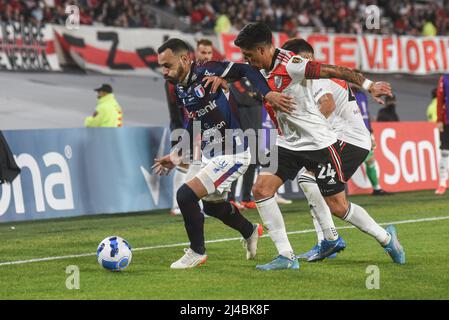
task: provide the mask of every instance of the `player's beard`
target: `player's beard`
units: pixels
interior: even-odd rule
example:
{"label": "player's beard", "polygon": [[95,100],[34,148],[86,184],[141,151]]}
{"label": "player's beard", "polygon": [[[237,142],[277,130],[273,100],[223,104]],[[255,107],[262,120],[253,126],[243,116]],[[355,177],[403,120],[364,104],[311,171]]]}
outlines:
{"label": "player's beard", "polygon": [[180,79],[182,72],[183,74],[183,69],[182,65],[179,65],[175,76],[171,77],[169,76],[165,76],[164,79],[171,83],[175,85],[181,82],[181,79]]}

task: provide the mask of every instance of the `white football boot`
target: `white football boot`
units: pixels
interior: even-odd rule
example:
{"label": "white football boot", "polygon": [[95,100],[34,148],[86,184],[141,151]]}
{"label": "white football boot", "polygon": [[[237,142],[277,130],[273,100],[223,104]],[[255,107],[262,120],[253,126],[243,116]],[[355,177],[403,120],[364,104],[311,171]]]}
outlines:
{"label": "white football boot", "polygon": [[206,254],[199,254],[195,252],[190,248],[185,248],[184,250],[185,254],[180,259],[175,262],[171,264],[171,269],[183,269],[192,268],[198,266],[199,266],[205,263],[208,257]]}
{"label": "white football boot", "polygon": [[254,224],[254,230],[251,236],[247,239],[242,239],[241,242],[243,246],[246,250],[246,256],[247,260],[251,260],[255,258],[257,251],[257,245],[259,237],[263,234],[263,229],[262,225],[258,224]]}

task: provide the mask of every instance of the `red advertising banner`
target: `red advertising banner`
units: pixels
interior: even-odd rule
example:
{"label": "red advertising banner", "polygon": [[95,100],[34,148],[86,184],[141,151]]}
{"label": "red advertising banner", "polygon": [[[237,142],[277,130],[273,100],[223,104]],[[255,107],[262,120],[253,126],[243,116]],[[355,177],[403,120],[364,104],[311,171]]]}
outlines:
{"label": "red advertising banner", "polygon": [[[378,166],[379,182],[383,189],[394,192],[431,189],[436,189],[438,182],[438,161],[440,156],[439,147],[440,143],[439,136],[439,132],[434,123],[424,122],[390,122],[388,123],[374,123],[372,124],[377,146],[375,150],[375,154]],[[370,183],[366,175],[364,166],[361,166],[351,179],[348,184],[350,194],[361,194],[373,192]]]}
{"label": "red advertising banner", "polygon": [[[449,72],[449,37],[422,37],[379,35],[354,35],[332,34],[320,34],[298,33],[297,37],[305,38],[314,48],[316,61],[355,68],[366,72],[381,73],[400,73],[419,74],[440,73]],[[219,38],[221,49],[228,60],[241,61],[242,57],[239,49],[233,43],[237,34],[221,34]],[[289,37],[284,33],[273,33],[273,41],[276,46],[281,46]]]}

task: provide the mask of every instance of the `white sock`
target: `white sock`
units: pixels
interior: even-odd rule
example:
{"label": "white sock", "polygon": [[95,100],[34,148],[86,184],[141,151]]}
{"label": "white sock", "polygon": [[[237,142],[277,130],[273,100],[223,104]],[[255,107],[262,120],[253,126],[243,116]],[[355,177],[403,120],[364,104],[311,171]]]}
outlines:
{"label": "white sock", "polygon": [[316,233],[317,237],[317,244],[320,244],[323,239],[324,241],[324,234],[318,221],[315,216],[315,214],[312,209],[310,212],[312,216],[312,219]]}
{"label": "white sock", "polygon": [[324,235],[324,239],[329,240],[336,240],[338,237],[338,233],[336,230],[329,207],[327,205],[322,195],[316,182],[314,177],[306,173],[303,173],[298,180],[299,185],[304,193],[310,207],[313,212],[312,216],[314,216],[318,222]]}
{"label": "white sock", "polygon": [[354,203],[349,203],[349,207],[348,211],[343,219],[356,227],[360,230],[372,236],[383,246],[387,245],[391,238],[390,234],[386,230],[376,223],[372,217],[368,214],[366,210]]}
{"label": "white sock", "polygon": [[183,168],[178,167],[177,166],[174,174],[173,185],[173,192],[172,209],[179,208],[176,197],[178,189],[184,184],[187,171]]}
{"label": "white sock", "polygon": [[446,188],[446,182],[448,178],[449,162],[449,150],[441,150],[441,157],[439,163],[439,186],[445,186]]}
{"label": "white sock", "polygon": [[273,197],[255,202],[260,216],[264,225],[268,232],[277,249],[279,254],[284,256],[290,259],[294,259],[294,254],[286,232],[285,225],[282,214],[276,201],[274,196]]}

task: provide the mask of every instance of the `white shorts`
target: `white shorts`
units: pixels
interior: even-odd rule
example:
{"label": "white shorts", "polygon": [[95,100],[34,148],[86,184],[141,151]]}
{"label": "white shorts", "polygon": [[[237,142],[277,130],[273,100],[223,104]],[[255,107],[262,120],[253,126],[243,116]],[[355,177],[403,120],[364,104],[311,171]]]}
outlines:
{"label": "white shorts", "polygon": [[[198,178],[206,188],[208,195],[202,199],[206,201],[214,202],[226,200],[227,194],[231,189],[232,183],[245,173],[251,161],[251,155],[249,149],[247,151],[233,155],[223,155],[208,159],[204,157],[202,157],[201,169],[197,172],[194,177]],[[190,181],[192,177],[187,177],[186,181]],[[196,171],[194,168],[192,171]]]}

